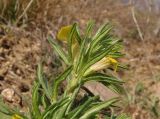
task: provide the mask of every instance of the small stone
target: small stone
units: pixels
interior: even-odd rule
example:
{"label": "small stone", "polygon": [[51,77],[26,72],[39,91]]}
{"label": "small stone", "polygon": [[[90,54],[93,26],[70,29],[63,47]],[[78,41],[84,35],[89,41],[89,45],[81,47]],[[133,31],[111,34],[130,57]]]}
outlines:
{"label": "small stone", "polygon": [[8,101],[12,102],[13,97],[15,92],[14,90],[10,88],[5,88],[7,89],[2,90],[1,94],[3,98],[7,100]]}

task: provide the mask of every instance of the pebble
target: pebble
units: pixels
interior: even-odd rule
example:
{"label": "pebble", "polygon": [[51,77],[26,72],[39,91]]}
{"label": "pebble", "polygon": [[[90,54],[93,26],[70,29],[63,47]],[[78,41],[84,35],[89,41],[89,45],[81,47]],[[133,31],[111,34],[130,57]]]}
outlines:
{"label": "pebble", "polygon": [[15,91],[14,90],[10,88],[5,88],[7,89],[2,90],[1,94],[4,99],[10,102],[12,102],[13,97],[15,93]]}

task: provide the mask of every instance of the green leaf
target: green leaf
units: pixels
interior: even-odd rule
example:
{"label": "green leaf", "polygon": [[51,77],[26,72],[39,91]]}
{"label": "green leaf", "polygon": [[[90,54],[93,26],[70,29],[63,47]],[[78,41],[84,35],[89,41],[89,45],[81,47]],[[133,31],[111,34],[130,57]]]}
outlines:
{"label": "green leaf", "polygon": [[[42,119],[51,119],[49,118],[47,117],[51,117],[56,114],[54,113],[56,112],[63,107],[66,103],[70,101],[71,100],[67,97],[63,99],[62,99],[59,101],[55,103],[54,103],[48,107],[42,115]],[[55,118],[57,117],[52,117]]]}
{"label": "green leaf", "polygon": [[44,79],[43,72],[42,65],[40,62],[38,65],[37,74],[38,80],[44,90],[44,92],[49,99],[51,99],[51,92],[50,87],[47,80]]}
{"label": "green leaf", "polygon": [[90,105],[91,104],[95,101],[99,99],[99,97],[97,96],[90,98],[85,102],[81,105],[76,108],[68,114],[67,119],[76,119],[74,118],[79,119],[81,117],[81,113],[85,112],[86,109],[87,111],[87,109]]}
{"label": "green leaf", "polygon": [[72,63],[73,62],[72,51],[72,47],[73,41],[75,37],[76,29],[77,24],[75,24],[77,23],[73,24],[71,31],[69,34],[68,43],[67,42],[68,48],[68,53],[69,59]]}
{"label": "green leaf", "polygon": [[110,100],[103,102],[102,102],[94,106],[90,109],[85,112],[79,119],[89,119],[90,116],[94,115],[100,111],[101,110],[112,105],[113,104],[119,100],[116,98]]}
{"label": "green leaf", "polygon": [[41,115],[40,108],[39,110],[40,100],[40,96],[38,90],[39,92],[39,88],[40,84],[36,82],[35,82],[33,87],[32,98],[32,110],[35,118],[39,118],[40,119]]}
{"label": "green leaf", "polygon": [[61,82],[64,81],[71,72],[73,68],[71,65],[70,67],[69,67],[58,77],[54,80],[53,88],[53,92],[52,97],[53,102],[57,101],[57,97],[58,93],[57,95],[58,91],[58,88]]}
{"label": "green leaf", "polygon": [[85,31],[85,36],[80,47],[80,52],[78,58],[79,56],[77,63],[76,70],[77,72],[80,68],[81,70],[81,66],[84,64],[82,64],[86,53],[86,50],[88,46],[86,45],[88,45],[87,42],[87,41],[90,36],[91,32],[92,32],[94,23],[93,22],[89,22],[87,26],[86,33]]}
{"label": "green leaf", "polygon": [[102,82],[102,84],[103,84],[113,91],[119,94],[125,94],[125,91],[122,85],[116,84],[109,84],[105,82]]}
{"label": "green leaf", "polygon": [[120,94],[124,94],[125,92],[124,87],[123,89],[122,84],[125,82],[120,79],[115,78],[117,77],[110,76],[100,73],[93,73],[85,77],[82,81],[82,83],[84,83],[90,81],[96,81],[101,83],[113,91]]}
{"label": "green leaf", "polygon": [[10,116],[14,114],[11,110],[10,108],[9,110],[9,107],[3,103],[2,102],[1,100],[0,105],[0,112],[6,115],[10,115]]}
{"label": "green leaf", "polygon": [[81,38],[79,30],[77,24],[76,27],[76,32],[75,30],[76,34],[76,39],[79,44],[80,46],[82,42],[82,38]]}
{"label": "green leaf", "polygon": [[69,101],[62,107],[61,108],[57,113],[56,116],[57,117],[53,119],[63,119],[64,116],[65,118],[65,114],[69,105],[71,102],[71,100]]}
{"label": "green leaf", "polygon": [[124,56],[125,55],[119,52],[116,52],[108,54],[113,57],[111,58],[119,58]]}
{"label": "green leaf", "polygon": [[[1,113],[7,116],[3,116],[6,117],[5,119],[8,117],[12,118],[10,117],[13,116],[15,114],[19,115],[20,116],[24,119],[28,119],[26,116],[21,113],[20,112],[19,110],[11,108],[9,108],[9,106],[3,103],[1,99],[0,102],[0,116],[1,114]],[[2,118],[1,115],[0,117]]]}
{"label": "green leaf", "polygon": [[93,73],[89,75],[88,74],[85,78],[84,76],[83,82],[89,81],[93,81],[106,82],[114,84],[122,84],[125,82],[123,81],[122,80],[115,77],[100,73],[96,72],[94,73]]}
{"label": "green leaf", "polygon": [[111,24],[106,23],[108,24],[106,24],[101,27],[93,38],[92,42],[90,44],[89,55],[95,47],[101,39],[102,39],[107,36],[110,31],[112,28],[110,25]]}
{"label": "green leaf", "polygon": [[67,56],[60,46],[55,42],[53,41],[51,37],[48,37],[48,40],[52,47],[58,54],[67,65],[69,65],[70,64],[68,60]]}
{"label": "green leaf", "polygon": [[0,115],[1,119],[11,119],[11,116],[5,114],[0,112]]}
{"label": "green leaf", "polygon": [[89,59],[95,59],[95,58],[100,56],[101,54],[105,54],[105,56],[110,55],[110,54],[116,52],[114,50],[116,46],[119,42],[119,39],[115,40],[113,42],[113,39],[111,43],[107,45],[101,44],[98,46],[97,45],[97,50],[95,47],[91,53],[90,57],[92,57]]}
{"label": "green leaf", "polygon": [[43,105],[44,109],[46,109],[51,103],[50,104],[51,101],[47,98],[45,94],[43,93],[41,96],[41,101]]}

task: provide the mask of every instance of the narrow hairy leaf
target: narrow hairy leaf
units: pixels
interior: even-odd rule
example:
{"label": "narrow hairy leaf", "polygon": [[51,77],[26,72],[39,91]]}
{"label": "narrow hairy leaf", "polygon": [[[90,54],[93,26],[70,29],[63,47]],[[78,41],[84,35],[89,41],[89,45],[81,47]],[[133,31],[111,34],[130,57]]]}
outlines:
{"label": "narrow hairy leaf", "polygon": [[52,47],[58,54],[64,62],[68,65],[71,64],[69,62],[66,54],[62,49],[57,43],[53,41],[51,37],[48,37],[48,40]]}
{"label": "narrow hairy leaf", "polygon": [[109,84],[105,82],[102,82],[102,84],[106,85],[108,88],[117,93],[121,94],[125,94],[125,91],[122,85],[116,84]]}
{"label": "narrow hairy leaf", "polygon": [[24,119],[28,119],[26,116],[21,113],[20,113],[19,109],[17,109],[9,108],[9,106],[3,102],[2,101],[0,98],[0,113],[2,113],[9,116],[12,116],[16,114],[20,116]]}
{"label": "narrow hairy leaf", "polygon": [[82,39],[80,35],[80,34],[77,24],[76,26],[76,39],[80,46],[82,42]]}
{"label": "narrow hairy leaf", "polygon": [[74,23],[76,24],[73,24],[71,31],[69,34],[68,43],[67,41],[68,47],[68,53],[69,59],[72,63],[73,59],[72,55],[73,55],[72,51],[72,47],[73,41],[75,37],[76,29],[76,25],[78,24]]}
{"label": "narrow hairy leaf", "polygon": [[91,33],[93,28],[94,23],[93,22],[89,22],[86,30],[84,39],[83,40],[81,45],[80,50],[79,56],[76,68],[76,71],[78,71],[81,67],[83,64],[82,65],[84,58],[84,57],[86,53],[87,45],[87,41],[90,36]]}
{"label": "narrow hairy leaf", "polygon": [[39,107],[39,100],[40,96],[38,90],[39,92],[39,88],[40,84],[35,82],[33,89],[32,96],[32,107],[34,112],[33,113],[35,117],[35,118],[39,118],[40,119],[41,115],[41,113]]}
{"label": "narrow hairy leaf", "polygon": [[87,76],[83,79],[84,82],[89,81],[95,81],[106,82],[116,84],[122,84],[125,82],[120,79],[118,79],[115,77],[100,73],[96,72],[94,73],[93,73]]}
{"label": "narrow hairy leaf", "polygon": [[56,116],[57,117],[53,119],[63,119],[65,116],[65,114],[69,105],[71,102],[72,101],[68,101],[65,105],[64,104],[62,108],[61,106],[61,109],[57,112]]}
{"label": "narrow hairy leaf", "polygon": [[97,33],[93,38],[92,42],[90,43],[89,54],[90,54],[95,47],[101,39],[102,39],[107,36],[110,31],[112,28],[109,24],[105,24],[101,29],[99,29]]}
{"label": "narrow hairy leaf", "polygon": [[44,90],[44,92],[49,99],[51,99],[51,90],[48,89],[50,89],[49,86],[48,81],[44,79],[43,73],[42,64],[40,63],[38,64],[37,75],[39,82]]}
{"label": "narrow hairy leaf", "polygon": [[91,98],[90,98],[85,102],[83,104],[79,106],[71,112],[70,113],[67,117],[67,119],[75,119],[76,118],[77,119],[81,117],[81,113],[85,111],[86,109],[87,111],[87,109],[90,105],[90,104],[95,101],[100,97],[96,96]]}
{"label": "narrow hairy leaf", "polygon": [[53,102],[57,101],[58,88],[61,82],[66,79],[69,74],[70,74],[72,70],[72,66],[69,67],[58,77],[54,80],[53,88],[53,92],[52,97]]}
{"label": "narrow hairy leaf", "polygon": [[89,117],[96,113],[97,113],[101,110],[113,104],[119,100],[115,98],[104,102],[101,102],[101,103],[94,106],[90,109],[85,112],[79,119],[89,119]]}
{"label": "narrow hairy leaf", "polygon": [[[69,100],[70,102],[69,98],[65,98],[63,99],[62,99],[59,101],[55,103],[54,103],[48,107],[42,115],[42,119],[48,119],[48,115],[49,116],[52,117],[56,111],[57,112],[60,108],[61,110],[61,106],[62,108]],[[50,116],[50,115],[51,115],[52,116]]]}

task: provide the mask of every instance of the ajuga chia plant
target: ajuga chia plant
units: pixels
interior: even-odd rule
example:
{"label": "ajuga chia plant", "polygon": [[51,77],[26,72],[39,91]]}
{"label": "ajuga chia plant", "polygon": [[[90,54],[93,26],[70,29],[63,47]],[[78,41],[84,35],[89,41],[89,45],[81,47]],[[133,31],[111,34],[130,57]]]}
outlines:
{"label": "ajuga chia plant", "polygon": [[[95,35],[92,35],[93,31],[93,22],[89,22],[87,26],[86,31],[81,35],[79,31],[78,27],[76,23],[72,25],[61,28],[57,35],[57,39],[63,42],[67,46],[64,50],[57,42],[57,40],[53,40],[51,36],[47,38],[53,49],[59,56],[64,63],[66,68],[63,73],[54,79],[49,79],[47,80],[43,72],[42,64],[38,64],[37,75],[37,79],[34,83],[32,94],[32,103],[29,108],[29,112],[25,114],[14,110],[8,110],[7,108],[3,108],[6,110],[1,110],[2,112],[12,116],[12,119],[96,119],[100,118],[99,115],[102,109],[108,109],[114,105],[119,99],[115,98],[105,101],[101,101],[98,96],[93,96],[87,95],[87,98],[77,105],[75,105],[77,95],[80,91],[81,87],[87,82],[95,81],[101,83],[112,90],[118,93],[123,93],[123,88],[122,86],[123,82],[110,74],[105,73],[101,73],[101,70],[106,69],[114,71],[120,66],[117,60],[117,58],[121,57],[122,55],[120,51],[122,47],[121,45],[121,41],[114,36],[110,33],[112,26],[108,23],[103,25],[96,33]],[[63,81],[67,82],[64,93],[58,93],[59,88]]]}

